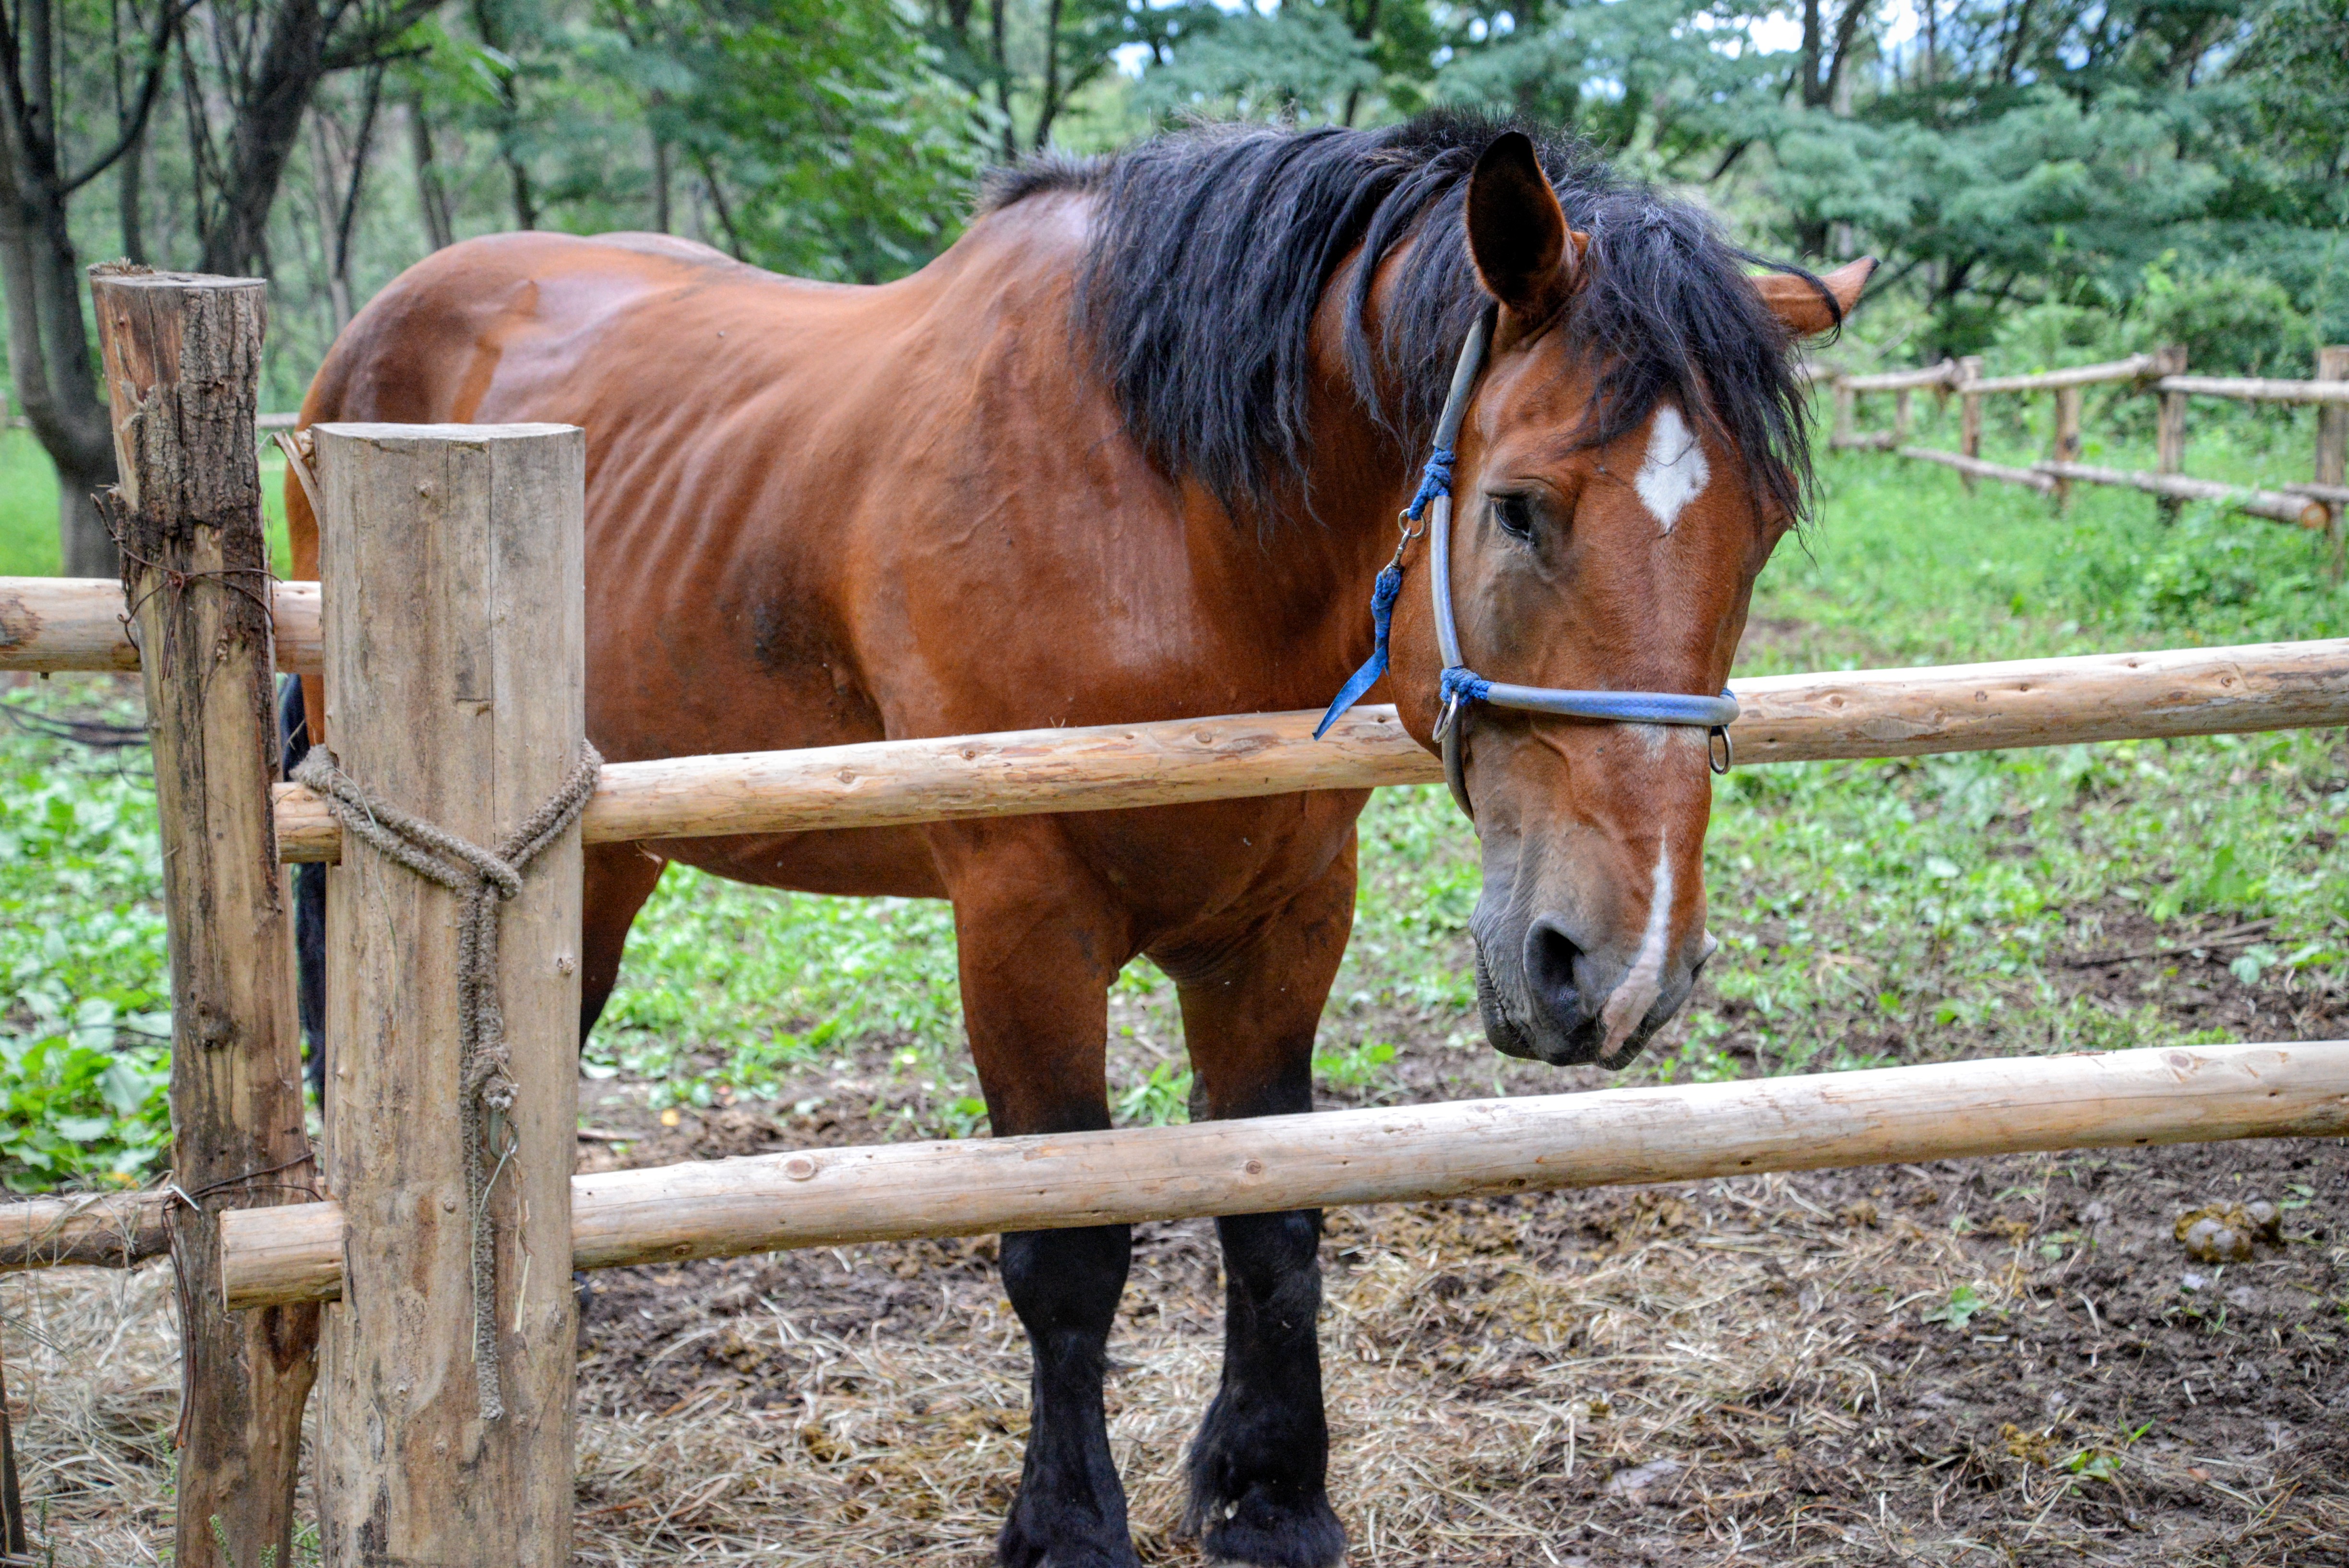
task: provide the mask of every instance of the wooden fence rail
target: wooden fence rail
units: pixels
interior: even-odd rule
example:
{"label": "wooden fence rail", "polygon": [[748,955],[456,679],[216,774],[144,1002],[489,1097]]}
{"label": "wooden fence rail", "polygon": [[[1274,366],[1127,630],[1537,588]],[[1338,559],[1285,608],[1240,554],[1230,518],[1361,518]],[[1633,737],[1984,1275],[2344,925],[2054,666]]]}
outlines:
{"label": "wooden fence rail", "polygon": [[2339,407],[2349,406],[2349,381],[2202,377],[2179,375],[2162,377],[2151,383],[2151,391],[2220,397],[2235,400]]}
{"label": "wooden fence rail", "polygon": [[[2066,1149],[2349,1132],[2349,1041],[2158,1048],[1972,1061],[1702,1084],[1444,1103],[1088,1133],[814,1150],[574,1177],[571,1266],[595,1268],[837,1244],[1634,1183]],[[222,1266],[230,1307],[336,1298],[341,1289],[346,1222],[338,1203],[243,1212],[224,1230]]]}
{"label": "wooden fence rail", "polygon": [[[1441,767],[1404,732],[1390,707],[1353,711],[1321,741],[1310,738],[1316,713],[1262,714],[609,764],[582,825],[588,843],[905,824],[969,817],[1138,807],[1301,791],[1433,782]],[[2349,725],[2349,639],[1884,670],[1764,676],[1733,683],[1744,711],[1732,733],[1741,763],[1807,761]],[[19,667],[114,668],[137,656],[121,634],[117,585],[16,578],[0,581],[0,659]],[[276,789],[278,851],[287,861],[335,860],[340,834],[320,801],[297,785]],[[316,668],[317,594],[315,583],[277,583],[282,666]]]}
{"label": "wooden fence rail", "polygon": [[[1148,724],[1032,731],[607,765],[582,826],[588,843],[893,825],[976,817],[1129,808],[1301,791],[1434,782],[1442,767],[1404,731],[1390,706],[1355,709],[1320,741],[1311,738],[1318,713],[1246,715]],[[1918,668],[1769,676],[1733,683],[1744,711],[1731,731],[1741,763],[1812,761],[2349,725],[2349,639]],[[278,790],[280,851],[288,859],[331,859],[339,835],[321,802],[295,785]]]}
{"label": "wooden fence rail", "polygon": [[2033,470],[2055,480],[2071,479],[2114,487],[2132,488],[2173,500],[2206,499],[2225,502],[2245,513],[2314,530],[2325,527],[2330,514],[2323,500],[2295,492],[2282,492],[2196,479],[2180,474],[2147,473],[2080,463],[2051,461],[2033,463]]}
{"label": "wooden fence rail", "polygon": [[[0,577],[0,671],[137,671],[140,659],[124,623],[125,603],[119,582],[109,579]],[[280,581],[270,584],[276,668],[292,673],[318,674],[322,656],[321,595],[317,583]]]}

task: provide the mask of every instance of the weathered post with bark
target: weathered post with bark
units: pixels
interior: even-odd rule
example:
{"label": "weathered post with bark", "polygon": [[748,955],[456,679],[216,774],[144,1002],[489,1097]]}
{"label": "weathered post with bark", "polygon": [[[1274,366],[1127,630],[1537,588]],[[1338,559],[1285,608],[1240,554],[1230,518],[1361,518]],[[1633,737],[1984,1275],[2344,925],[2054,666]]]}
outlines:
{"label": "weathered post with bark", "polygon": [[[2321,491],[2338,492],[2349,472],[2349,406],[2320,405],[2316,412],[2317,424],[2313,480]],[[2349,507],[2337,492],[2322,496],[2327,507],[2331,552],[2331,575],[2334,582],[2343,580],[2345,554],[2349,554]],[[2349,346],[2330,346],[2318,348],[2314,378],[2319,381],[2349,380]]]}
{"label": "weathered post with bark", "polygon": [[344,851],[328,881],[326,1173],[346,1213],[347,1295],[326,1314],[320,1438],[322,1538],[328,1568],[395,1563],[451,1568],[567,1568],[570,1561],[576,1317],[571,1286],[570,1181],[575,1127],[582,861],[575,823],[527,860],[505,841],[580,773],[584,738],[584,433],[570,427],[326,425],[313,428],[322,532],[326,747],[344,783],[377,821],[400,811],[521,866],[519,893],[501,905],[486,994],[502,1017],[511,1107],[478,1094],[466,1021],[482,1019],[467,909],[480,878],[452,889],[344,822]]}
{"label": "weathered post with bark", "polygon": [[217,1213],[225,1209],[301,1202],[319,1197],[305,1130],[287,901],[283,892],[269,791],[278,766],[270,582],[254,431],[266,300],[264,282],[98,268],[91,278],[120,480],[99,502],[121,547],[123,585],[140,654],[156,776],[171,976],[173,1176],[185,1202],[169,1211],[171,1249],[178,1273],[182,1370],[176,1484],[179,1568],[244,1568],[269,1556],[288,1563],[303,1410],[315,1374],[318,1316],[309,1308],[277,1306],[232,1315],[224,1312],[217,1275]]}

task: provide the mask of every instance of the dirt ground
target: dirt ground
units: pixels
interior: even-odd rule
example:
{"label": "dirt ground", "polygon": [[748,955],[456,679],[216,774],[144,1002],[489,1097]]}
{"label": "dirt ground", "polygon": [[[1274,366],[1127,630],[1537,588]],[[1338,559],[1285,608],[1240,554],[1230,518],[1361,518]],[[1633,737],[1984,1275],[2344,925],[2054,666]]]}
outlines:
{"label": "dirt ground", "polygon": [[[2309,1564],[2349,1563],[2349,1423],[2343,1415],[2349,1178],[2338,1143],[2298,1140],[1904,1167],[1332,1214],[1324,1328],[1336,1500],[1360,1563],[1711,1565],[1894,1563]],[[991,1240],[866,1247],[597,1275],[582,1329],[578,1559],[581,1563],[982,1563],[1016,1474],[1025,1413],[1026,1350],[995,1277]],[[27,1483],[59,1564],[156,1562],[169,1553],[168,1446],[176,1396],[166,1275],[153,1267],[129,1277],[72,1270],[0,1281]],[[1146,1563],[1198,1562],[1174,1532],[1180,1457],[1216,1374],[1219,1285],[1208,1225],[1144,1225],[1112,1357],[1111,1425]],[[779,1123],[740,1110],[694,1119],[629,1150],[631,1162],[846,1140],[863,1130],[814,1116]],[[2172,1236],[2181,1212],[2259,1194],[2282,1205],[2282,1236],[2246,1264],[2196,1264]]]}
{"label": "dirt ground", "polygon": [[[1356,1563],[1683,1568],[1846,1563],[2349,1565],[2349,1162],[2340,1141],[2282,1140],[1958,1162],[1331,1213],[1323,1326],[1335,1499]],[[1027,1349],[995,1274],[991,1239],[854,1248],[598,1274],[589,1283],[581,1336],[577,1562],[591,1565],[848,1563],[980,1568],[1011,1491],[1026,1421]],[[171,1552],[170,1445],[178,1392],[167,1273],[0,1275],[0,1334],[44,1563],[159,1563]],[[1198,1222],[1138,1227],[1134,1269],[1112,1349],[1111,1429],[1146,1563],[1199,1563],[1176,1532],[1181,1458],[1217,1375],[1221,1293],[1211,1225]],[[776,1103],[656,1117],[626,1080],[589,1083],[583,1168],[643,1165],[887,1138],[924,1088],[895,1076],[885,1041],[784,1085]],[[2349,1002],[2338,982],[2243,985],[2226,967],[2244,934],[2214,926],[2189,948],[2118,907],[2083,914],[2079,952],[2050,969],[2065,987],[2242,1039],[2342,1037]],[[1505,1065],[1481,1043],[1399,1014],[1394,1071],[1345,1099],[1420,1099],[1599,1087],[1602,1074]],[[2261,1198],[2278,1205],[2281,1224],[2247,1262],[2198,1263],[2173,1233],[2189,1210]],[[1130,1081],[1173,1047],[1118,1034],[1112,1059]],[[1909,1060],[1963,1042],[1884,1039]]]}

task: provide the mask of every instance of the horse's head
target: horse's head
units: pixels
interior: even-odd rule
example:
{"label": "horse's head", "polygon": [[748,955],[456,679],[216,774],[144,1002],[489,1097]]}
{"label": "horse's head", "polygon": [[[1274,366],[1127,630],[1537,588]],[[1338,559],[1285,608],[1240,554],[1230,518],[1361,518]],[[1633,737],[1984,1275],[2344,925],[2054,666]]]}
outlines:
{"label": "horse's head", "polygon": [[[1599,244],[1573,230],[1525,137],[1498,139],[1478,161],[1464,203],[1469,256],[1498,307],[1488,361],[1457,442],[1450,592],[1464,662],[1489,680],[1544,687],[1713,695],[1724,687],[1757,575],[1802,504],[1801,439],[1783,356],[1795,336],[1829,329],[1856,301],[1873,263],[1853,263],[1819,283],[1796,275],[1747,280],[1695,214],[1648,207],[1649,239],[1602,232]],[[1706,729],[1585,721],[1478,707],[1464,722],[1464,779],[1483,843],[1484,891],[1473,921],[1480,1001],[1487,1035],[1501,1052],[1555,1063],[1625,1062],[1683,1004],[1712,950],[1701,860],[1712,798]],[[1424,592],[1406,593],[1395,634],[1399,669],[1438,665]],[[1430,683],[1403,680],[1405,718],[1424,741],[1436,719]],[[1670,259],[1648,276],[1607,275],[1605,268],[1638,269],[1642,256]],[[1743,363],[1706,363],[1724,345],[1744,345]]]}

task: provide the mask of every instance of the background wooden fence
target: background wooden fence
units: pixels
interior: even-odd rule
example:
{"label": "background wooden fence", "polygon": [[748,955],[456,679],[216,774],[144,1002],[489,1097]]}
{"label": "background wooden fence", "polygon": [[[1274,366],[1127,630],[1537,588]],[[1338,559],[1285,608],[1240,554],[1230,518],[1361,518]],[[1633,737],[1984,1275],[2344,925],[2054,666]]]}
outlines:
{"label": "background wooden fence", "polygon": [[[1862,375],[1820,366],[1812,374],[1832,388],[1835,412],[1830,444],[1837,449],[1878,449],[1956,469],[1971,486],[1978,478],[2026,486],[2066,506],[2075,482],[2126,487],[2155,494],[2168,511],[2187,500],[2212,500],[2251,515],[2328,532],[2333,576],[2340,578],[2348,549],[2349,480],[2349,346],[2319,348],[2312,379],[2189,376],[2185,350],[2174,346],[2111,362],[2021,376],[1984,377],[1981,356],[1956,358],[1918,369]],[[2184,474],[2189,403],[2196,396],[2277,405],[2311,405],[2319,408],[2313,477],[2271,490],[2194,478]],[[2080,462],[2084,388],[2113,384],[2158,399],[2157,467],[2151,471],[2114,469]],[[1981,456],[1985,397],[2043,394],[2053,397],[2054,416],[2046,456],[2024,468],[1988,461]],[[1961,399],[1960,442],[1955,451],[1909,445],[1914,395],[1920,390]],[[1890,427],[1863,429],[1857,419],[1860,395],[1889,393],[1895,401]]]}

